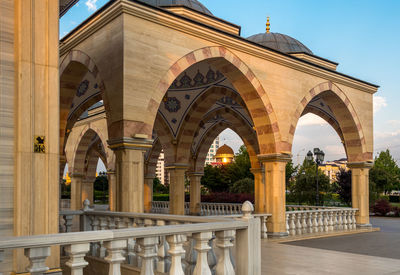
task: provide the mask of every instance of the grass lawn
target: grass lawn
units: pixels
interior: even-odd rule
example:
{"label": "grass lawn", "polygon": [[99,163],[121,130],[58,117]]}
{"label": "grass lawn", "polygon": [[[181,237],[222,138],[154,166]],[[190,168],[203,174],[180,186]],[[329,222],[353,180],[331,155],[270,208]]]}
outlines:
{"label": "grass lawn", "polygon": [[400,203],[391,203],[392,206],[395,206],[400,207]]}

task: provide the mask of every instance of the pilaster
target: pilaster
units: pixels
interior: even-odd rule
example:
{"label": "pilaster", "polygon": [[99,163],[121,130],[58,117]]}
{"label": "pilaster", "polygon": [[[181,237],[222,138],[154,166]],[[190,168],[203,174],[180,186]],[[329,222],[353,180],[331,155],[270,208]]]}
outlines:
{"label": "pilaster", "polygon": [[116,211],[116,192],[117,188],[116,183],[116,175],[115,170],[108,170],[107,173],[109,189],[109,205],[110,211]]}
{"label": "pilaster", "polygon": [[265,213],[266,211],[266,190],[264,176],[264,169],[262,168],[253,168],[249,170],[253,173],[254,177],[255,195],[255,212],[258,213]]}
{"label": "pilaster", "polygon": [[152,208],[153,192],[153,186],[154,176],[152,175],[146,175],[144,179],[144,209],[146,213],[150,213]]}
{"label": "pilaster", "polygon": [[70,174],[71,184],[71,205],[70,203],[71,210],[77,210],[82,208],[82,201],[83,203],[82,196],[82,184],[84,175],[82,174],[76,173],[72,173]]}
{"label": "pilaster", "polygon": [[286,205],[285,182],[285,173],[286,163],[291,160],[290,154],[269,154],[267,155],[258,155],[258,160],[262,163],[264,170],[265,192],[264,190],[265,198],[265,208],[266,212],[272,214],[272,216],[268,221],[268,235],[275,237],[280,237],[287,236],[286,227]]}
{"label": "pilaster", "polygon": [[348,163],[347,167],[351,169],[352,175],[352,207],[358,209],[356,216],[356,222],[358,227],[367,227],[371,226],[369,219],[369,171],[373,164],[372,162],[356,162],[352,163]]}

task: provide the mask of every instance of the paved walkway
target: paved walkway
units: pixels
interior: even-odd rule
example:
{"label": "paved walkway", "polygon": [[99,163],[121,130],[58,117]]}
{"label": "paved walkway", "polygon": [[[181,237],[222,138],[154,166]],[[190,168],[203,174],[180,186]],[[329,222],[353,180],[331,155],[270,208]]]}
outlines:
{"label": "paved walkway", "polygon": [[363,233],[357,234],[306,240],[283,243],[262,241],[262,274],[301,274],[336,274],[340,275],[365,274],[377,275],[396,274],[400,274],[400,219],[382,218],[373,218],[371,220],[374,226],[382,227],[380,232]]}

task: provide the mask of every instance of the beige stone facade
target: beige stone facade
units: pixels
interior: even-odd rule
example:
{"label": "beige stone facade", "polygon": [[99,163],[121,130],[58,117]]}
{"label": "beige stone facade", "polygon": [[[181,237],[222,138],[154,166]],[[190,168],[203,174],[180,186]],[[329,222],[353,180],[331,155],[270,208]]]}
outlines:
{"label": "beige stone facade", "polygon": [[[368,170],[373,160],[373,95],[379,87],[335,71],[337,64],[306,53],[286,53],[277,51],[240,37],[238,26],[184,7],[160,9],[134,1],[120,0],[110,2],[59,43],[58,38],[58,1],[42,0],[1,0],[0,19],[1,24],[0,35],[1,51],[0,104],[0,155],[0,218],[2,235],[27,235],[56,233],[58,229],[58,197],[60,177],[67,162],[73,190],[71,208],[80,209],[83,199],[92,197],[90,184],[95,174],[95,161],[100,157],[106,165],[110,182],[110,210],[138,213],[151,210],[152,182],[159,153],[163,150],[170,177],[171,209],[172,214],[184,214],[184,192],[185,174],[191,181],[190,214],[199,214],[200,182],[208,149],[220,132],[227,128],[234,130],[241,137],[249,152],[255,181],[256,211],[272,213],[269,228],[271,235],[281,236],[286,234],[285,207],[285,164],[290,158],[294,133],[300,117],[309,112],[319,115],[334,127],[344,144],[353,179],[353,207],[359,208],[357,224],[368,225]],[[20,250],[13,258],[8,254],[4,271],[24,271],[27,264]],[[83,121],[79,119],[88,108],[101,100],[105,111],[93,114]],[[44,138],[45,152],[34,152],[34,143]],[[328,114],[312,104],[317,100],[322,102],[332,110]],[[51,268],[59,267],[59,258],[53,257],[48,261]]]}

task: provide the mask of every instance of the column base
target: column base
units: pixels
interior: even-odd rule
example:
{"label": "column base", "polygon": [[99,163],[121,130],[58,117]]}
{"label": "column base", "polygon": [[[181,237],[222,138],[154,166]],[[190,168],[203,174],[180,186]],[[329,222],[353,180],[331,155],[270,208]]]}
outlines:
{"label": "column base", "polygon": [[288,233],[286,232],[267,232],[267,234],[268,238],[275,239],[284,238],[288,237]]}
{"label": "column base", "polygon": [[367,229],[372,228],[372,224],[357,224],[356,227],[360,229]]}

